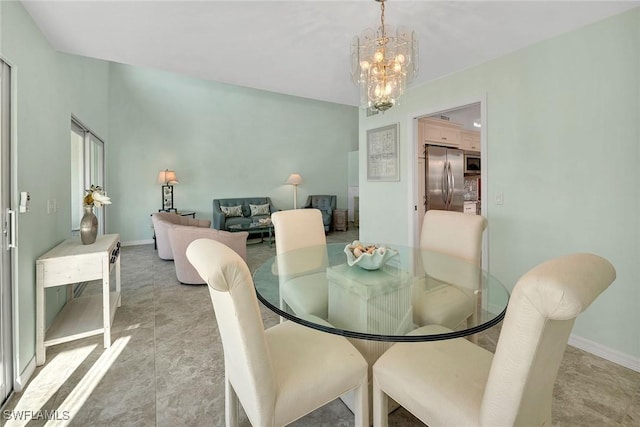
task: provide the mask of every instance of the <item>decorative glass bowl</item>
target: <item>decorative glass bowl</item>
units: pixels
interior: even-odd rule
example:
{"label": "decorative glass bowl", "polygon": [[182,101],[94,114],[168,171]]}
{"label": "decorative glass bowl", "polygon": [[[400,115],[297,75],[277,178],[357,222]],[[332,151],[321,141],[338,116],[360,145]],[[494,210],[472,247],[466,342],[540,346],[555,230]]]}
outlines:
{"label": "decorative glass bowl", "polygon": [[344,251],[347,257],[347,262],[349,266],[357,266],[366,270],[377,270],[391,258],[397,255],[398,251],[384,246],[370,245],[365,245],[356,240],[352,244],[346,245]]}

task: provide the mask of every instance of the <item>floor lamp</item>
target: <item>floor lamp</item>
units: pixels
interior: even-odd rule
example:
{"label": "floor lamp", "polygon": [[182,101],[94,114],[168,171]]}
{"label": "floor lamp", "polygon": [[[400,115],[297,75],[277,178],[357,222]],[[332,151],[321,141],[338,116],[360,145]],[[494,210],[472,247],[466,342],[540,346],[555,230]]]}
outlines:
{"label": "floor lamp", "polygon": [[288,178],[286,182],[287,184],[295,186],[294,187],[294,199],[293,208],[297,210],[297,186],[302,183],[302,178],[300,174],[298,173],[292,173]]}

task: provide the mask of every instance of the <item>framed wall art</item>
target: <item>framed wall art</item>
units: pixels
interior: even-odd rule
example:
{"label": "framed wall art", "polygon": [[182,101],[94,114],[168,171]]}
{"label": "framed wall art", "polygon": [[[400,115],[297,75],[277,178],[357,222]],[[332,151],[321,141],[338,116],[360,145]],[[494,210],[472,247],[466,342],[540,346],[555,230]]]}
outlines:
{"label": "framed wall art", "polygon": [[399,124],[394,124],[367,131],[367,181],[399,181]]}

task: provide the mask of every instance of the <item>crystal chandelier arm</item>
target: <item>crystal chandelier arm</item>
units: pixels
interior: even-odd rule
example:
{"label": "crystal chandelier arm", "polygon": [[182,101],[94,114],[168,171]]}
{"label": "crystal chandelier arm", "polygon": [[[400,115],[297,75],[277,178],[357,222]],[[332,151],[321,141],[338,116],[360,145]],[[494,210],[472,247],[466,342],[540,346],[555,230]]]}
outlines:
{"label": "crystal chandelier arm", "polygon": [[380,2],[381,4],[381,35],[383,40],[386,40],[385,23],[384,24],[385,12],[385,0],[375,0]]}
{"label": "crystal chandelier arm", "polygon": [[417,74],[417,41],[413,33],[391,27],[387,28],[385,21],[385,0],[374,0],[380,3],[380,26],[377,31],[368,29],[364,30],[360,37],[355,37],[351,46],[351,73],[353,82],[360,85],[362,107],[368,107],[380,111],[384,111],[394,106],[405,91],[407,82],[411,81]]}

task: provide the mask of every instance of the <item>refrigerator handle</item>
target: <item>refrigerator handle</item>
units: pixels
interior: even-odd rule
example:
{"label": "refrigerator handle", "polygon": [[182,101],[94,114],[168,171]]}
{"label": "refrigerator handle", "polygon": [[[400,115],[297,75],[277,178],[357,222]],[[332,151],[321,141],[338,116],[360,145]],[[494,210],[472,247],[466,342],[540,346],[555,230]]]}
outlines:
{"label": "refrigerator handle", "polygon": [[446,205],[447,210],[449,210],[451,202],[451,166],[450,162],[447,162],[447,207]]}
{"label": "refrigerator handle", "polygon": [[442,181],[442,193],[443,203],[445,204],[445,208],[448,209],[449,185],[448,187],[449,182],[448,169],[448,162],[445,161],[443,166]]}
{"label": "refrigerator handle", "polygon": [[456,178],[453,174],[453,169],[451,166],[451,162],[449,162],[449,178],[451,181],[449,185],[449,205],[446,209],[451,208],[451,204],[453,203],[453,191],[456,187]]}

